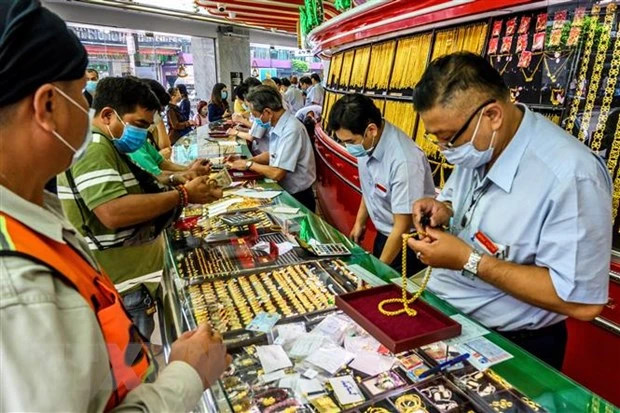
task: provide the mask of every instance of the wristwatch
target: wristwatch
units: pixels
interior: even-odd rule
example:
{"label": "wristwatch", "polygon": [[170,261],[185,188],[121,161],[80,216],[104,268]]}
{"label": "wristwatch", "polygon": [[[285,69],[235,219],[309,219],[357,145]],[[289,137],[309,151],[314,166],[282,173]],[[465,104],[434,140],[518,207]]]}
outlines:
{"label": "wristwatch", "polygon": [[478,271],[478,266],[480,261],[482,257],[482,252],[478,251],[480,250],[473,249],[469,257],[467,262],[464,266],[462,271],[462,275],[472,279],[477,275]]}
{"label": "wristwatch", "polygon": [[248,162],[247,160],[245,167],[246,165],[246,170],[249,170],[253,164],[254,162],[250,160]]}

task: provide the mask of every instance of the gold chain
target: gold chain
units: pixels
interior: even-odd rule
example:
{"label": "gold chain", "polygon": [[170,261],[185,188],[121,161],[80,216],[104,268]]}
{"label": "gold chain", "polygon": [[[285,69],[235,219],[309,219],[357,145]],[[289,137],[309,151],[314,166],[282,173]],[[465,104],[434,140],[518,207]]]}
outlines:
{"label": "gold chain", "polygon": [[[613,174],[616,168],[618,160],[620,153],[620,122],[618,122],[615,131],[611,149],[610,150],[608,162],[608,167],[611,172],[609,173]],[[612,204],[612,222],[615,222],[616,217],[618,213],[618,209],[620,206],[620,171],[616,171],[616,175],[614,181],[613,187]],[[620,227],[619,232],[620,234]]]}
{"label": "gold chain", "polygon": [[[410,316],[416,316],[417,312],[415,309],[408,307],[416,301],[425,289],[430,277],[432,269],[431,266],[427,267],[422,284],[418,290],[416,291],[411,299],[407,299],[407,287],[408,283],[407,272],[407,240],[416,234],[404,234],[402,238],[402,268],[401,272],[402,282],[402,298],[393,298],[384,300],[379,303],[378,309],[381,314],[388,316],[395,316],[404,313]],[[402,303],[403,308],[391,311],[383,308],[386,304],[391,304],[394,303]]]}
{"label": "gold chain", "polygon": [[591,80],[588,89],[585,106],[579,131],[578,138],[582,141],[584,141],[588,133],[599,86],[610,41],[611,31],[616,5],[612,3],[607,6],[605,19],[602,32],[600,36],[593,70],[590,76]]}
{"label": "gold chain", "polygon": [[584,53],[581,61],[581,65],[578,78],[577,76],[577,88],[570,109],[565,128],[570,134],[572,132],[579,108],[583,92],[580,86],[585,82],[587,74],[596,31],[595,26],[598,21],[598,17],[600,12],[600,6],[596,5],[592,7],[592,23],[588,25],[588,36],[584,48]]}
{"label": "gold chain", "polygon": [[524,77],[525,82],[529,83],[533,81],[535,77],[535,76],[539,69],[541,64],[544,59],[544,54],[541,54],[541,57],[538,62],[536,66],[529,76],[527,74],[522,66],[520,69]]}
{"label": "gold chain", "polygon": [[[603,99],[599,114],[599,116],[592,142],[590,146],[593,151],[598,151],[600,148],[609,114],[615,91],[616,82],[617,82],[620,71],[620,34],[616,37],[611,64],[609,71]],[[613,174],[613,169],[609,172]]]}
{"label": "gold chain", "polygon": [[546,55],[543,55],[545,69],[550,80],[554,83],[556,83],[558,75],[570,59],[572,55],[572,50],[566,57],[563,63],[552,73],[548,64]]}

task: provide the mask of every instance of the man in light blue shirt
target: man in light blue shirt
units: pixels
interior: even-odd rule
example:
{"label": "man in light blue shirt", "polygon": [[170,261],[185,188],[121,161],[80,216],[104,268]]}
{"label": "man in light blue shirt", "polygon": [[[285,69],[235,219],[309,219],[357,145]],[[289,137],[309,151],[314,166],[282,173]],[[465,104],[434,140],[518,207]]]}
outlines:
{"label": "man in light blue shirt", "polygon": [[321,80],[318,74],[314,73],[310,77],[311,83],[312,85],[306,91],[306,105],[318,105],[322,107],[325,93],[324,87],[320,84]]}
{"label": "man in light blue shirt", "polygon": [[[402,236],[409,233],[412,229],[411,207],[415,201],[421,198],[434,196],[435,190],[429,163],[424,153],[409,136],[389,122],[383,120],[380,112],[371,99],[360,94],[351,94],[343,97],[334,104],[329,117],[329,127],[346,146],[347,151],[357,158],[362,197],[355,223],[350,235],[354,242],[359,242],[363,235],[368,217],[371,219],[378,232],[374,242],[373,254],[398,271],[402,270]],[[422,265],[412,252],[407,259],[407,273],[412,274],[422,269]]]}
{"label": "man in light blue shirt", "polygon": [[315,208],[315,201],[312,186],[316,179],[316,169],[313,149],[305,127],[288,111],[284,110],[281,95],[274,87],[264,85],[252,88],[246,98],[257,125],[269,128],[269,149],[249,160],[238,160],[231,163],[230,168],[245,170],[251,170],[271,179],[278,181],[283,188],[312,212]]}
{"label": "man in light blue shirt", "polygon": [[292,113],[296,113],[303,107],[305,103],[305,99],[302,91],[295,86],[291,84],[290,80],[286,78],[282,78],[282,85],[285,89],[283,96],[285,101],[287,102]]}
{"label": "man in light blue shirt", "polygon": [[[438,58],[427,69],[414,91],[414,105],[424,123],[429,139],[437,142],[446,159],[457,166],[437,199],[422,199],[412,207],[417,229],[428,233],[426,238],[409,242],[422,261],[435,268],[428,287],[436,294],[489,328],[493,328],[556,368],[561,369],[567,339],[565,321],[567,317],[590,321],[600,313],[608,297],[608,274],[611,244],[611,180],[604,163],[584,145],[551,122],[523,106],[511,103],[508,90],[499,73],[482,57],[469,53],[459,53]],[[450,234],[435,228],[450,223]],[[430,220],[430,226],[421,225],[422,217]]]}

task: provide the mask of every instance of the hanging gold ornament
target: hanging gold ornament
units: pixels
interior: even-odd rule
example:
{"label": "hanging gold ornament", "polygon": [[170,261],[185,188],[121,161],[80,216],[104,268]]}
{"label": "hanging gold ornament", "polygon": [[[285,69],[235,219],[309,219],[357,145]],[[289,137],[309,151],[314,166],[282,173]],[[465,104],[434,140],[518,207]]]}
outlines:
{"label": "hanging gold ornament", "polygon": [[577,78],[577,87],[570,109],[565,128],[570,133],[572,133],[579,109],[580,104],[583,94],[583,89],[581,85],[585,84],[595,37],[596,32],[595,27],[598,22],[598,18],[600,13],[600,6],[595,4],[592,8],[592,24],[588,25],[588,35],[584,47],[584,52],[581,58],[581,64],[578,77]]}
{"label": "hanging gold ornament", "polygon": [[579,130],[578,137],[581,141],[584,141],[589,131],[589,128],[598,91],[610,41],[611,31],[614,18],[614,12],[617,6],[612,3],[607,6],[605,19],[603,25],[603,29],[600,36],[595,61],[588,88],[588,92],[586,98],[585,108],[583,113]]}

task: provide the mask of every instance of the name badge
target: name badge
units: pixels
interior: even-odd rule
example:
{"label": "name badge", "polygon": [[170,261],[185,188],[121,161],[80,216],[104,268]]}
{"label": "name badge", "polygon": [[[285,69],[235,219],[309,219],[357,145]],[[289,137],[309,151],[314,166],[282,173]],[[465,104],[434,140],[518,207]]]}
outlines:
{"label": "name badge", "polygon": [[481,231],[477,231],[471,238],[471,240],[477,248],[486,253],[502,260],[507,258],[508,252],[508,246],[507,246],[493,242],[488,236]]}
{"label": "name badge", "polygon": [[387,189],[382,185],[377,183],[376,185],[375,183],[375,187],[379,190],[384,193],[387,193]]}

